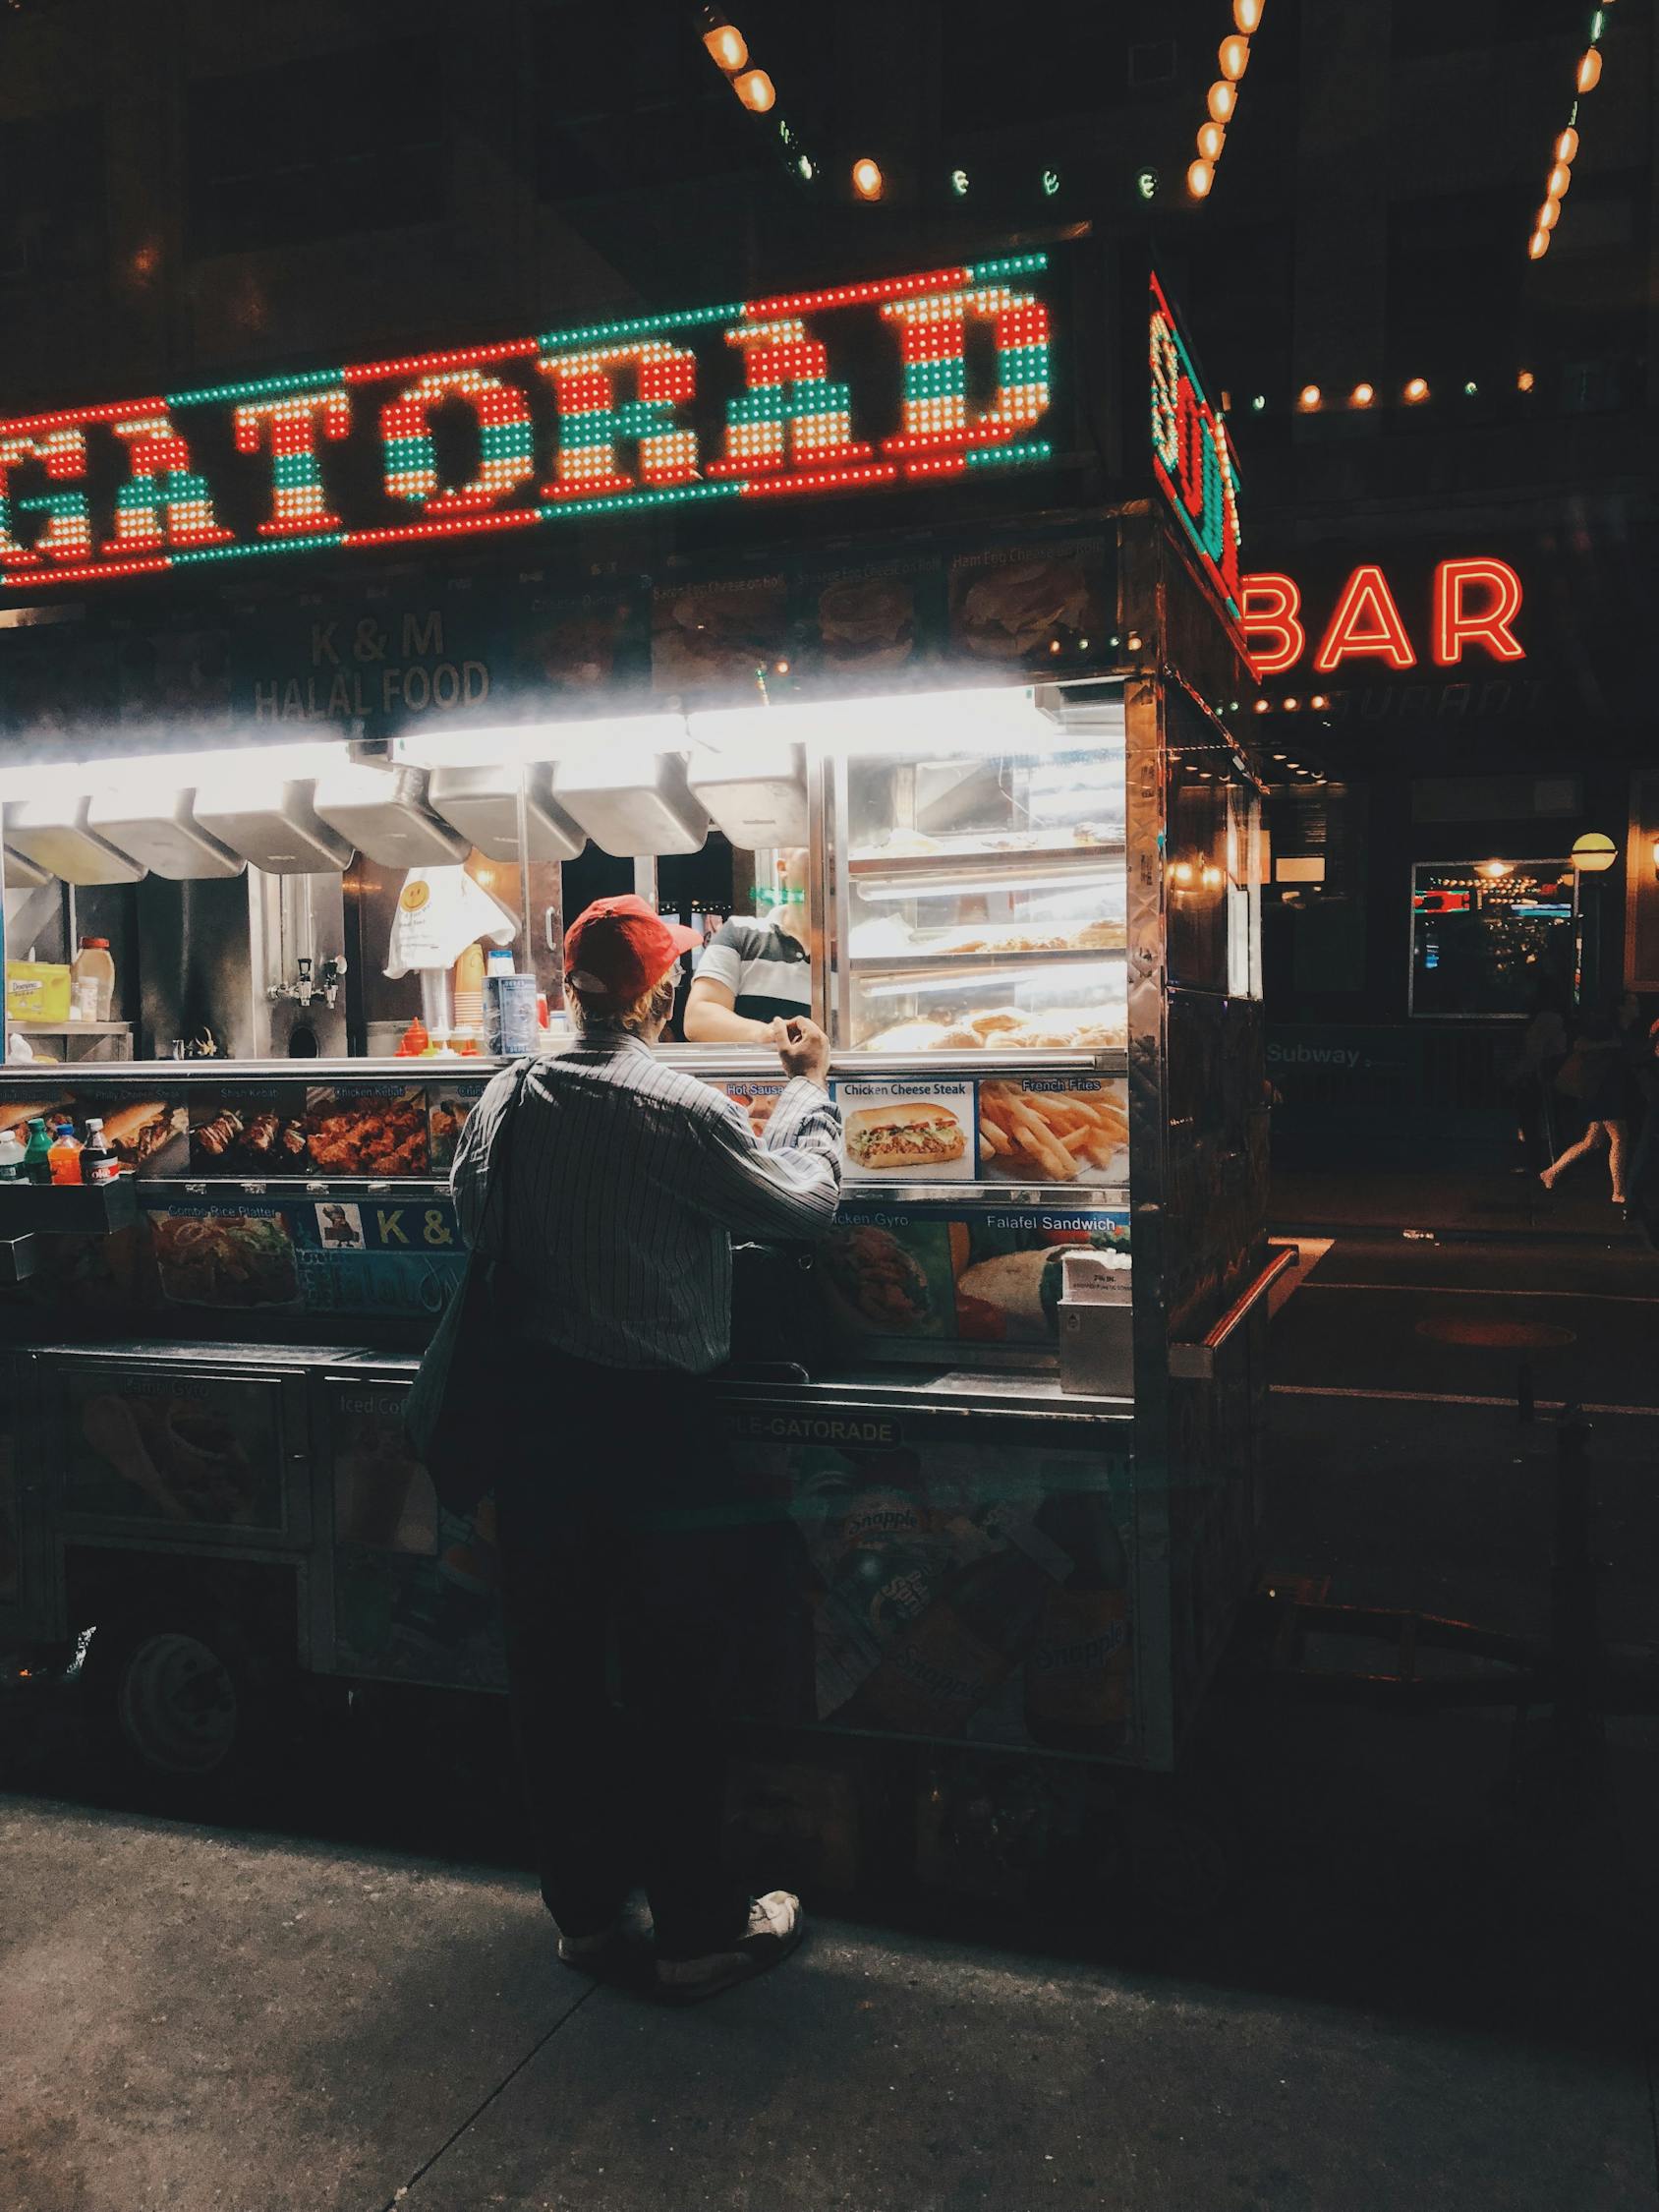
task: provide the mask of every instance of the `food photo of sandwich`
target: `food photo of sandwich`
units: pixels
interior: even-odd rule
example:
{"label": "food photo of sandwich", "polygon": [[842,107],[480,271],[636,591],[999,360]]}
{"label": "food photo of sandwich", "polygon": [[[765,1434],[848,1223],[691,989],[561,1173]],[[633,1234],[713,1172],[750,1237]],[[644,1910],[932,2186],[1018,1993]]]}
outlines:
{"label": "food photo of sandwich", "polygon": [[1039,653],[1046,655],[1054,643],[1069,644],[1090,631],[1091,581],[1075,557],[1063,555],[993,564],[962,564],[951,578],[951,629],[956,640],[975,658],[1003,662],[1020,661]]}
{"label": "food photo of sandwich", "polygon": [[180,1135],[186,1127],[187,1113],[184,1103],[150,1099],[117,1107],[102,1116],[105,1141],[116,1154],[122,1168],[142,1171]]}
{"label": "food photo of sandwich", "polygon": [[958,1113],[942,1101],[895,1098],[881,1104],[855,1109],[846,1114],[844,1128],[847,1165],[866,1172],[907,1170],[921,1175],[966,1158],[967,1138]]}
{"label": "food photo of sandwich", "polygon": [[785,586],[782,577],[763,577],[748,585],[735,583],[658,590],[653,607],[652,682],[655,690],[693,690],[738,681],[752,687],[757,665],[769,663],[784,651],[787,637]]}
{"label": "food photo of sandwich", "polygon": [[885,669],[900,666],[910,658],[914,648],[915,589],[912,579],[898,576],[873,575],[841,578],[823,587],[818,598],[819,626],[825,663],[839,668]]}

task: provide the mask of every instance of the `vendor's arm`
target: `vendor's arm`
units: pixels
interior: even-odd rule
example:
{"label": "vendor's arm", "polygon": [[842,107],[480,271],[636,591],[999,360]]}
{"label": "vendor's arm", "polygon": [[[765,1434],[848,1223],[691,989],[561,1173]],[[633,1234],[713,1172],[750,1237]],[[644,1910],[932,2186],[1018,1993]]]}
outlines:
{"label": "vendor's arm", "polygon": [[735,1013],[735,990],[730,984],[700,971],[691,984],[681,1025],[687,1042],[772,1045],[776,1040],[776,1023],[756,1020]]}

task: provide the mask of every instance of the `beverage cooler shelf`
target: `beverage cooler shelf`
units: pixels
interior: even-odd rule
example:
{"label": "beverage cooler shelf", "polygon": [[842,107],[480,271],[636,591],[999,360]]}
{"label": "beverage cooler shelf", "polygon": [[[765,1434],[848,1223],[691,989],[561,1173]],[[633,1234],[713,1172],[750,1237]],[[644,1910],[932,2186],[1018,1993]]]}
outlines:
{"label": "beverage cooler shelf", "polygon": [[91,1234],[113,1232],[136,1222],[138,1210],[136,1178],[126,1174],[105,1185],[46,1185],[21,1182],[0,1184],[0,1240],[44,1233]]}

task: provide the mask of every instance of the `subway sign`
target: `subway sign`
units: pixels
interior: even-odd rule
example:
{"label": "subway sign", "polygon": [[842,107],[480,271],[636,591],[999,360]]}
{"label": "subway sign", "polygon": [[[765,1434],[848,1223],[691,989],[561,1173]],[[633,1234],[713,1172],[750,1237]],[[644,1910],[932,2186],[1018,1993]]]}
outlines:
{"label": "subway sign", "polygon": [[[889,278],[624,320],[495,342],[0,420],[0,590],[20,593],[305,553],[524,532],[693,503],[903,491],[983,472],[1033,469],[1051,460],[1051,257],[1039,251]],[[1195,402],[1174,393],[1175,481],[1199,498],[1197,531],[1210,534],[1210,461],[1190,457]]]}
{"label": "subway sign", "polygon": [[1332,674],[1347,665],[1398,671],[1414,669],[1422,659],[1438,669],[1454,669],[1471,655],[1506,664],[1523,660],[1526,651],[1515,627],[1524,605],[1521,581],[1514,566],[1492,556],[1443,558],[1435,564],[1425,593],[1397,591],[1380,563],[1361,563],[1353,568],[1333,599],[1308,607],[1299,584],[1288,573],[1261,571],[1242,578],[1242,625],[1249,659],[1258,676],[1279,675],[1306,664],[1319,674]]}

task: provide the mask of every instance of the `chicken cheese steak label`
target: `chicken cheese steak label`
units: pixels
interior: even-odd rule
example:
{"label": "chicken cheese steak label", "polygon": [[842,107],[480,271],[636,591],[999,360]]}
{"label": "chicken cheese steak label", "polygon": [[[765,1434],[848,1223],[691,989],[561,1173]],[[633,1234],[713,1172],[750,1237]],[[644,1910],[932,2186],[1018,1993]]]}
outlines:
{"label": "chicken cheese steak label", "polygon": [[840,1079],[832,1088],[843,1119],[844,1175],[848,1183],[914,1182],[972,1182],[976,1177],[977,1139],[973,1085],[970,1081],[898,1080],[887,1081]]}

